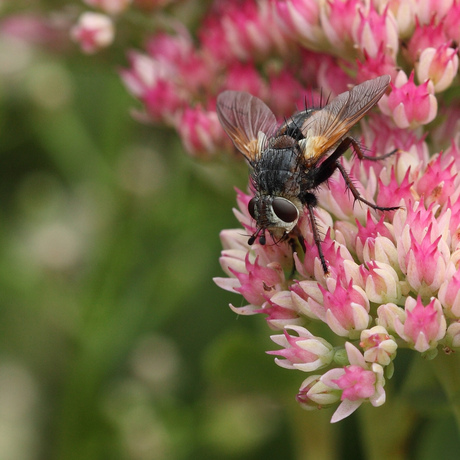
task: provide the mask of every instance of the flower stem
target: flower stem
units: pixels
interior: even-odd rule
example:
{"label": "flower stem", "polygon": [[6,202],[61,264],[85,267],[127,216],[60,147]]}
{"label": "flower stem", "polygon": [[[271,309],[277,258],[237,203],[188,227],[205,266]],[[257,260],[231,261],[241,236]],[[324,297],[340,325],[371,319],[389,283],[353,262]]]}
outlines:
{"label": "flower stem", "polygon": [[436,376],[442,386],[450,405],[456,420],[458,429],[460,432],[460,353],[454,352],[450,354],[440,352],[436,358],[430,361],[435,371]]}
{"label": "flower stem", "polygon": [[393,460],[403,460],[407,458],[408,453],[406,447],[408,434],[413,427],[414,420],[412,411],[403,399],[392,392],[391,396],[387,400],[385,404],[379,407],[374,407],[370,404],[363,404],[358,411],[365,454],[365,458],[372,460],[385,460],[389,458]]}
{"label": "flower stem", "polygon": [[305,460],[309,459],[322,460],[333,460],[337,458],[337,442],[338,426],[330,423],[332,410],[308,411],[300,411],[297,407],[292,409],[292,416],[294,416],[292,428],[295,441],[294,447],[295,451],[294,459],[299,460]]}

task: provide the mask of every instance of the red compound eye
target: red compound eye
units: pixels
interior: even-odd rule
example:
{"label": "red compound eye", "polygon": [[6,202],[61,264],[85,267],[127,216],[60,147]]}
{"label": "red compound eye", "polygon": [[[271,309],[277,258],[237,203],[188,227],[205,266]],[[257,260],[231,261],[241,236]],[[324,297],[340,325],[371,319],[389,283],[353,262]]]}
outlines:
{"label": "red compound eye", "polygon": [[248,206],[248,210],[252,218],[256,219],[255,214],[255,206],[256,198],[254,197],[249,201]]}
{"label": "red compound eye", "polygon": [[284,222],[289,223],[293,222],[297,219],[299,214],[296,206],[290,201],[284,198],[280,197],[276,197],[273,199],[272,206],[273,211],[276,215],[276,216]]}

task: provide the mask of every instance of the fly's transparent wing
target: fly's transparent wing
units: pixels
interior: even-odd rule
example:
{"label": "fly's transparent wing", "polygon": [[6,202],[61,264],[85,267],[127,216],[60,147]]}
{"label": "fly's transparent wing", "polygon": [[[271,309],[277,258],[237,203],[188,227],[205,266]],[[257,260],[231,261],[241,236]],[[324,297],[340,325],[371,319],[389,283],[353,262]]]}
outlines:
{"label": "fly's transparent wing", "polygon": [[385,75],[365,82],[356,86],[349,91],[342,93],[334,99],[322,109],[314,113],[307,119],[302,127],[302,132],[305,138],[301,143],[301,147],[303,151],[305,158],[310,164],[314,164],[332,147],[345,136],[348,131],[379,101],[389,86],[391,76]]}
{"label": "fly's transparent wing", "polygon": [[267,140],[276,132],[277,124],[276,117],[264,102],[246,92],[230,91],[225,91],[218,96],[217,101],[216,109],[218,117],[222,126],[233,142],[235,146],[246,158],[251,163],[257,160]]}

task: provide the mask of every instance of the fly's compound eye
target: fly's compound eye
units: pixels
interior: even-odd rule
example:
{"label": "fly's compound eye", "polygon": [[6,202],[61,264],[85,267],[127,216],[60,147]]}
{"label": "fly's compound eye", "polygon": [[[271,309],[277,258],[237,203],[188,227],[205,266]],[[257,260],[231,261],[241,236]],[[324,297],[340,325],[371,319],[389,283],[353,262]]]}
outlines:
{"label": "fly's compound eye", "polygon": [[255,212],[255,206],[256,198],[254,197],[249,201],[248,206],[248,210],[250,214],[253,219],[256,219]]}
{"label": "fly's compound eye", "polygon": [[286,223],[290,223],[295,221],[298,218],[299,214],[297,207],[290,201],[284,198],[280,197],[275,197],[272,203],[272,207],[273,211],[279,219]]}

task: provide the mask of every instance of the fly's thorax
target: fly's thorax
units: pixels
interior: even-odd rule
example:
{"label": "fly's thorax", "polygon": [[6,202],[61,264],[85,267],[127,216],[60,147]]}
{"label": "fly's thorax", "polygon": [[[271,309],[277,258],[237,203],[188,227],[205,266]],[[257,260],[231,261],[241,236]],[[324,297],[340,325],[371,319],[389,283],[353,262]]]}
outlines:
{"label": "fly's thorax", "polygon": [[[251,179],[256,189],[260,195],[279,196],[296,197],[301,191],[302,178],[304,174],[304,170],[301,159],[301,153],[297,142],[287,136],[281,136],[292,140],[292,143],[287,144],[276,144],[270,146],[261,154],[259,160],[252,165]],[[285,146],[285,148],[277,148],[281,146]]]}
{"label": "fly's thorax", "polygon": [[266,149],[262,151],[256,163],[252,167],[264,170],[295,171],[298,167],[302,154],[301,148],[296,140],[290,136],[283,135],[272,139],[269,141]]}

